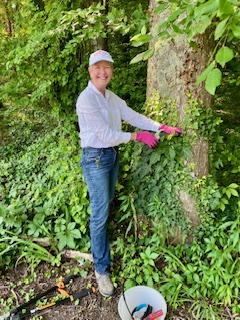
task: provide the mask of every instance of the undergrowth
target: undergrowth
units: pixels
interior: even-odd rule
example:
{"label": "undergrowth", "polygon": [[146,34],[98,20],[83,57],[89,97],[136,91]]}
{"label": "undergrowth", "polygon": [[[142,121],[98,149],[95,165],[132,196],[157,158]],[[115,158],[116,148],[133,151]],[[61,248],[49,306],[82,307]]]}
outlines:
{"label": "undergrowth", "polygon": [[[166,299],[173,310],[189,304],[193,319],[220,319],[226,308],[230,308],[232,315],[239,313],[239,276],[240,264],[238,259],[240,250],[239,241],[240,216],[238,194],[239,185],[232,175],[225,175],[225,179],[219,179],[223,174],[220,168],[230,166],[232,172],[239,169],[239,160],[235,153],[226,159],[226,154],[231,154],[218,130],[221,121],[213,112],[190,100],[186,112],[193,121],[183,123],[183,130],[192,132],[179,137],[170,136],[162,137],[157,147],[150,150],[145,146],[133,142],[120,147],[121,159],[121,167],[114,205],[114,221],[110,222],[112,247],[113,279],[116,286],[126,278],[125,289],[137,284],[143,284],[154,287],[160,291]],[[90,251],[89,230],[89,202],[86,187],[79,164],[81,154],[79,146],[79,137],[75,125],[75,117],[68,116],[63,120],[54,121],[54,128],[37,137],[30,143],[22,146],[13,142],[1,147],[2,154],[0,176],[0,220],[1,224],[0,259],[1,268],[10,268],[23,259],[34,266],[41,261],[47,261],[53,265],[61,265],[61,251],[68,248],[85,252]],[[194,166],[192,162],[192,145],[200,135],[210,143],[211,174],[200,178],[194,176]],[[171,125],[176,125],[175,105],[171,102],[167,102],[168,108],[159,100],[155,100],[153,105],[146,106],[146,112],[156,119],[160,113],[163,121],[171,120]],[[181,190],[195,200],[196,215],[201,220],[199,225],[193,227],[193,220],[186,213],[179,198]],[[48,238],[50,247],[46,250],[36,241],[40,238]],[[231,147],[238,137],[232,133],[231,138]]]}

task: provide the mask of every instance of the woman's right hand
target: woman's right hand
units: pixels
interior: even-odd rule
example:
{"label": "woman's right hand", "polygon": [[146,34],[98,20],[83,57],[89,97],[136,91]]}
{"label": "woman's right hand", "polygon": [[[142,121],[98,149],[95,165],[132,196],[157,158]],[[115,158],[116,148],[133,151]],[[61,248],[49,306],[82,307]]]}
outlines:
{"label": "woman's right hand", "polygon": [[137,132],[136,135],[136,140],[144,143],[150,148],[151,148],[155,147],[158,143],[158,139],[151,133],[147,131],[143,131],[145,132]]}

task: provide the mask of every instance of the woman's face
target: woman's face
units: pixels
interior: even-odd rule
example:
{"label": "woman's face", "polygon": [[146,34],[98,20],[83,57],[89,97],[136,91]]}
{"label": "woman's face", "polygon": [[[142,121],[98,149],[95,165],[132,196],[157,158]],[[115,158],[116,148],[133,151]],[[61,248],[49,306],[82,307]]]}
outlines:
{"label": "woman's face", "polygon": [[113,70],[112,63],[107,61],[99,61],[88,68],[88,69],[90,76],[92,82],[97,89],[104,94],[107,86],[111,79],[113,74]]}

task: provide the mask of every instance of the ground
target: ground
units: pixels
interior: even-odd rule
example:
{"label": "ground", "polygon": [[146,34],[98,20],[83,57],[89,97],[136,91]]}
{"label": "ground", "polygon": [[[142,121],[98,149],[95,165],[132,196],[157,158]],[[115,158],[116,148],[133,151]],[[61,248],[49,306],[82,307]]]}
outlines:
{"label": "ground", "polygon": [[[27,297],[31,294],[32,297],[56,285],[60,276],[68,276],[74,272],[78,266],[77,260],[63,263],[60,267],[56,268],[51,266],[47,263],[42,263],[32,271],[27,265],[19,264],[13,269],[5,272],[1,272],[0,281],[0,314],[6,313],[6,305],[11,309],[26,302]],[[54,306],[49,308],[42,312],[34,319],[50,320],[48,319],[63,320],[119,320],[118,307],[118,302],[122,292],[122,287],[116,289],[116,294],[110,298],[105,298],[100,295],[98,291],[79,300],[77,306],[74,302],[69,302],[61,306]],[[78,292],[85,289],[90,286],[97,288],[94,273],[91,266],[88,274],[85,278],[81,276],[77,278],[74,282],[67,287],[67,291],[71,294]],[[165,319],[180,320],[190,320],[191,318],[187,314],[185,310],[179,310],[174,313],[169,313]],[[48,304],[56,296],[57,292],[49,294]],[[32,304],[31,309],[36,307]],[[36,275],[31,278],[32,273]],[[23,279],[31,279],[31,281],[27,280]],[[61,299],[62,296],[57,297]]]}

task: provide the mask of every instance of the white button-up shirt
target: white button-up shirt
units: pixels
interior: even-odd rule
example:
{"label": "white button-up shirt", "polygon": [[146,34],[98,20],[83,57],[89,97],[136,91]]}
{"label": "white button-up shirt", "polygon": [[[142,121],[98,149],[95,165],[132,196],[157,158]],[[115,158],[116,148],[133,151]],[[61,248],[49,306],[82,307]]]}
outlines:
{"label": "white button-up shirt", "polygon": [[106,90],[105,96],[89,81],[88,86],[82,91],[77,100],[76,107],[80,131],[80,135],[81,147],[107,148],[110,147],[117,146],[122,143],[126,143],[130,140],[131,132],[122,132],[122,120],[123,120],[135,127],[142,129],[142,130],[157,131],[161,123],[156,122],[145,116],[134,111],[134,110],[127,106],[126,102],[109,90]]}

